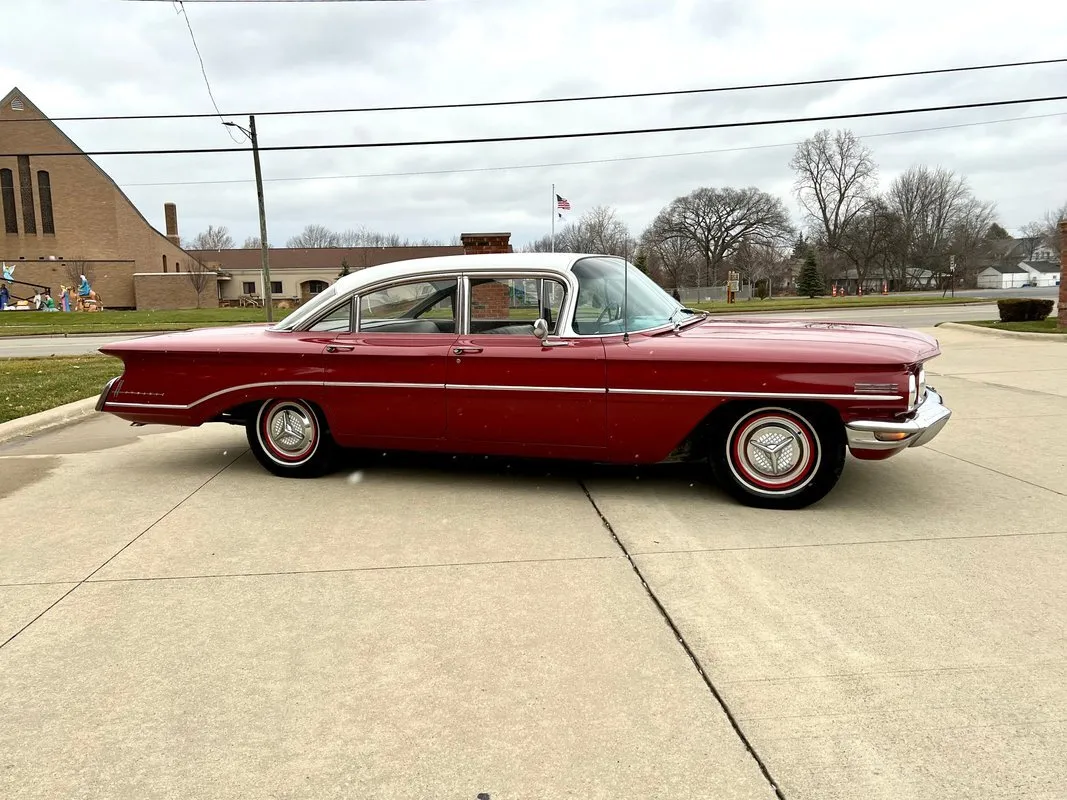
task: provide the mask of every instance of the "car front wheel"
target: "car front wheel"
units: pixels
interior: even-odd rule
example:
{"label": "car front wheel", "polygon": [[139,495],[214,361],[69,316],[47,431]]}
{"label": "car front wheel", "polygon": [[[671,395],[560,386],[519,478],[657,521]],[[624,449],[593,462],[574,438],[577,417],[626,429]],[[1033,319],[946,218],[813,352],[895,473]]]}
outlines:
{"label": "car front wheel", "polygon": [[313,477],[323,474],[329,467],[332,444],[321,413],[308,403],[298,399],[276,399],[266,401],[246,423],[246,434],[251,450],[260,464],[275,475],[287,477]]}
{"label": "car front wheel", "polygon": [[824,497],[837,483],[845,462],[846,441],[843,426],[832,409],[801,409],[782,406],[748,406],[734,411],[715,429],[709,458],[716,481],[733,497],[746,505],[771,509],[798,509],[811,505]]}

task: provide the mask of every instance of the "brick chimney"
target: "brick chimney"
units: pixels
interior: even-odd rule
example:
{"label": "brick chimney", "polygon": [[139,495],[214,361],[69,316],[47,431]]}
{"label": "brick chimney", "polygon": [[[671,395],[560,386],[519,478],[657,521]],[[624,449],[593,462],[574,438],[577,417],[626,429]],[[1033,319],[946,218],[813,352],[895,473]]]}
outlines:
{"label": "brick chimney", "polygon": [[461,233],[461,241],[464,248],[464,253],[468,255],[478,254],[505,253],[514,252],[510,242],[510,232],[498,232],[496,233]]}
{"label": "brick chimney", "polygon": [[1065,284],[1063,279],[1067,270],[1067,219],[1063,219],[1059,222],[1060,244],[1060,283],[1058,296],[1057,323],[1057,327],[1061,329],[1067,328],[1067,284]]}
{"label": "brick chimney", "polygon": [[165,221],[166,231],[166,238],[172,242],[175,246],[180,246],[180,238],[178,233],[176,204],[168,202],[164,204]]}

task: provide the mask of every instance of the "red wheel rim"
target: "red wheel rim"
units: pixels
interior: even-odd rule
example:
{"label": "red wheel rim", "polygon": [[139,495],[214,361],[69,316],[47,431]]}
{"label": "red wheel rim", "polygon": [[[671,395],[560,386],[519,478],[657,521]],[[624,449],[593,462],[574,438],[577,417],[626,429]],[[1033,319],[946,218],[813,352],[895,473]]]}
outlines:
{"label": "red wheel rim", "polygon": [[819,441],[811,426],[803,417],[784,409],[760,409],[741,418],[734,426],[727,440],[727,460],[732,473],[748,490],[758,493],[770,495],[795,493],[811,482],[818,468],[821,456]]}

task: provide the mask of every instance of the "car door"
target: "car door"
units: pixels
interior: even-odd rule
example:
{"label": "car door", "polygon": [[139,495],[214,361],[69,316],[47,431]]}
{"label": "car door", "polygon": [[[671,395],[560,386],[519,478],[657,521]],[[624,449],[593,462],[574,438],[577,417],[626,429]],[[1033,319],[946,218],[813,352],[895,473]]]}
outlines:
{"label": "car door", "polygon": [[386,444],[390,440],[443,439],[447,425],[445,388],[447,363],[456,334],[457,277],[407,279],[369,288],[354,299],[353,324],[326,345],[326,387],[331,409],[331,432],[341,444],[357,445],[370,442]]}
{"label": "car door", "polygon": [[[448,435],[451,440],[486,443],[519,444],[533,447],[598,449],[606,446],[606,394],[604,346],[598,337],[559,337],[561,315],[567,306],[567,283],[559,275],[530,273],[477,275],[466,278],[464,330],[453,344],[448,366]],[[550,336],[543,342],[533,333],[533,323],[539,316],[549,321]]]}

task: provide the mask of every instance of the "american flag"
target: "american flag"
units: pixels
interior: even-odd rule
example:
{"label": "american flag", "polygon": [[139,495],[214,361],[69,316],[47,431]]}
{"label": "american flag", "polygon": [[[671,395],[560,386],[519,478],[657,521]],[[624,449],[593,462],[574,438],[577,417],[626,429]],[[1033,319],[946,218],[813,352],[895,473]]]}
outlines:
{"label": "american flag", "polygon": [[569,201],[558,194],[556,194],[557,204],[557,208],[563,210],[571,210],[571,206]]}

